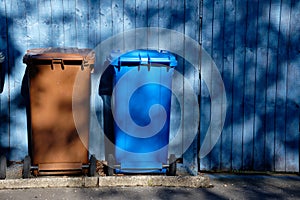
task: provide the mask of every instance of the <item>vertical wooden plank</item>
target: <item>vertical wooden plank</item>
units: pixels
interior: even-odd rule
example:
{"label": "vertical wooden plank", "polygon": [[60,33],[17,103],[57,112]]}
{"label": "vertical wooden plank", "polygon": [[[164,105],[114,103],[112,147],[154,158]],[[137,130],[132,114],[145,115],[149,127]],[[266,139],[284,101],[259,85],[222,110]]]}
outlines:
{"label": "vertical wooden plank", "polygon": [[[204,143],[202,143],[205,137],[209,130],[208,129],[210,121],[211,114],[210,109],[210,97],[209,92],[207,86],[212,83],[208,83],[204,82],[201,78],[201,84],[200,82],[201,87],[200,112],[200,149],[203,144]],[[214,9],[213,5],[214,7],[213,1],[203,1],[203,6],[202,35],[202,44],[203,50],[207,52],[209,56],[212,52],[212,40],[213,18],[213,12],[210,12]],[[208,155],[201,159],[200,162],[200,170],[211,170],[210,160],[211,154],[208,154]]]}
{"label": "vertical wooden plank", "polygon": [[101,34],[101,41],[103,41],[107,39],[113,35],[112,30],[112,11],[111,7],[112,3],[111,0],[101,0],[100,3],[100,16]]}
{"label": "vertical wooden plank", "polygon": [[[136,17],[135,26],[136,28],[140,28],[147,27],[148,22],[147,17],[147,1],[143,0],[136,0],[135,10],[136,12]],[[137,35],[136,36],[136,43],[137,47],[142,48],[144,49],[148,47],[148,40],[147,42],[148,35],[146,31],[141,34]]]}
{"label": "vertical wooden plank", "polygon": [[233,65],[234,41],[234,14],[235,12],[234,1],[225,1],[225,6],[224,10],[225,14],[224,19],[224,32],[223,39],[224,41],[223,46],[224,56],[223,63],[224,61],[223,75],[223,79],[226,91],[227,97],[227,109],[226,118],[222,134],[221,136],[222,138],[221,167],[221,170],[226,171],[231,170],[232,152],[232,142],[233,138],[232,136],[233,132],[232,131],[233,115],[232,111],[233,101],[233,92],[232,94],[233,86]]}
{"label": "vertical wooden plank", "polygon": [[[159,10],[159,0],[147,0],[147,5],[148,9],[147,14],[147,27],[158,27],[159,22],[159,14],[158,16]],[[148,37],[147,39],[148,43],[148,47],[149,47],[153,49],[158,49],[159,37],[157,34],[154,34],[149,31],[148,32]]]}
{"label": "vertical wooden plank", "polygon": [[10,45],[11,41],[10,37],[7,32],[8,25],[7,21],[8,17],[6,14],[7,14],[7,6],[5,0],[1,0],[0,3],[0,44],[1,42],[0,50],[6,58],[2,64],[1,79],[0,77],[1,82],[0,95],[0,154],[5,154],[7,157],[9,154],[9,110],[9,97],[8,76],[8,68],[9,64],[8,49]]}
{"label": "vertical wooden plank", "polygon": [[244,117],[243,142],[243,170],[253,170],[253,154],[254,132],[254,123],[255,115],[254,117],[255,110],[254,106],[255,102],[254,103],[255,97],[255,79],[256,61],[256,57],[257,43],[256,45],[257,18],[258,18],[257,14],[258,0],[254,0],[250,1],[247,1],[247,5],[246,34],[246,41],[245,64],[245,78],[244,101],[244,114],[243,119]]}
{"label": "vertical wooden plank", "polygon": [[[124,3],[124,30],[125,32],[135,28],[136,26],[136,6],[134,2],[133,1],[125,0]],[[124,40],[124,47],[126,48],[134,46],[136,46],[136,41],[135,34]]]}
{"label": "vertical wooden plank", "polygon": [[[101,123],[99,119],[103,116],[101,105],[101,99],[99,95],[99,82],[100,77],[98,68],[91,75],[91,102],[90,109],[91,107],[90,120],[90,126],[89,149],[89,153],[94,154],[97,159],[104,160],[105,158],[104,153],[105,155],[104,146],[104,140],[103,136],[101,132]],[[101,34],[100,36],[101,26],[100,22],[101,14],[100,0],[88,0],[89,16],[89,23],[90,23],[89,27],[88,46],[94,50],[100,44]],[[96,63],[95,68],[99,67]],[[96,62],[99,57],[96,57]]]}
{"label": "vertical wooden plank", "polygon": [[[182,146],[183,138],[183,131],[179,129],[183,119],[182,120],[181,113],[181,109],[180,105],[184,105],[184,97],[183,90],[177,98],[173,94],[171,101],[171,108],[170,125],[169,154],[174,154],[178,158],[182,158],[183,153],[183,144]],[[171,22],[171,26],[173,30],[183,33],[184,31],[184,1],[180,0],[172,0],[172,11]],[[177,67],[175,68],[178,73],[175,73],[173,77],[172,87],[174,91],[176,88],[183,88],[184,81],[182,76],[184,71],[184,61],[182,57],[177,56]],[[180,38],[171,38],[171,50],[180,49],[182,53],[184,46],[184,37]]]}
{"label": "vertical wooden plank", "polygon": [[28,39],[28,48],[35,48],[39,47],[40,40],[39,39],[39,31],[40,33],[39,26],[39,11],[38,2],[34,1],[33,2],[27,1],[26,0],[25,6],[26,10],[30,10],[32,12],[27,12],[26,15],[27,26],[26,27],[27,31],[27,35],[26,36]]}
{"label": "vertical wooden plank", "polygon": [[[210,122],[211,113],[210,112],[210,105],[211,107],[210,100],[210,95],[206,84],[208,84],[202,80],[201,80],[200,84],[201,86],[201,90],[200,109],[200,151],[203,144],[204,139],[207,133],[208,134],[209,134],[209,130],[208,129]],[[210,164],[210,160],[211,154],[209,154],[204,157],[200,159],[200,170],[204,171],[208,171],[211,170]]]}
{"label": "vertical wooden plank", "polygon": [[285,159],[286,161],[285,153],[286,145],[285,147],[286,125],[286,93],[287,87],[286,89],[287,82],[286,77],[287,79],[287,61],[288,55],[287,57],[288,43],[288,30],[290,22],[290,1],[284,1],[286,2],[281,2],[280,19],[278,34],[278,53],[277,57],[278,61],[277,75],[276,100],[276,105],[275,110],[276,108],[275,131],[275,171],[285,171],[286,167]]}
{"label": "vertical wooden plank", "polygon": [[99,8],[100,4],[100,0],[88,0],[89,16],[89,29],[88,44],[89,48],[94,48],[99,44],[100,40],[100,32],[101,28],[100,23],[100,13]]}
{"label": "vertical wooden plank", "polygon": [[86,48],[90,47],[88,45],[89,25],[89,15],[87,3],[89,2],[87,0],[81,1],[83,0],[76,0],[76,6],[75,4],[76,12],[76,28],[77,38],[76,36],[77,45],[75,45],[79,48]]}
{"label": "vertical wooden plank", "polygon": [[256,84],[255,87],[255,110],[254,133],[254,161],[253,170],[263,171],[265,168],[265,148],[266,126],[266,89],[267,83],[266,72],[268,59],[267,54],[268,38],[268,34],[266,34],[268,31],[270,3],[267,1],[263,2],[259,1],[258,9],[258,13],[259,19],[258,17],[257,34],[257,63],[255,75]]}
{"label": "vertical wooden plank", "polygon": [[[37,1],[25,1],[26,23],[26,28],[25,26],[27,40],[26,49],[38,48],[39,47],[40,39],[39,18],[39,6]],[[24,130],[24,140],[29,141],[29,139],[29,134],[31,134],[31,126],[29,112],[30,114],[29,105],[29,98],[28,77],[28,73],[27,75],[24,71],[21,87],[21,93],[23,98],[23,102],[22,103],[25,110],[26,110],[24,118],[26,119],[25,123],[27,124],[27,131]],[[31,148],[26,146],[23,151],[26,152]],[[22,63],[22,66],[25,71],[26,65]],[[25,51],[24,50],[22,57],[25,53]],[[31,145],[30,144],[28,141],[28,145]]]}
{"label": "vertical wooden plank", "polygon": [[65,46],[64,41],[65,34],[64,36],[63,13],[63,4],[62,0],[52,0],[50,1],[51,15],[51,37],[52,35],[51,42],[51,46],[56,47],[61,47]]}
{"label": "vertical wooden plank", "polygon": [[[100,138],[99,136],[100,143],[98,144],[100,147],[99,151],[100,151],[98,156],[97,154],[97,158],[105,160],[105,152],[105,142],[107,139],[104,134],[104,114],[103,109],[104,111],[103,104],[104,106],[102,99],[99,95],[98,93],[100,81],[100,77],[105,69],[103,68],[104,64],[103,62],[99,62],[100,59],[96,59],[96,63],[97,63],[96,67],[95,72],[92,76],[92,83],[96,83],[91,87],[96,89],[91,90],[94,91],[98,91],[96,92],[94,100],[95,100],[95,104],[93,109],[95,109],[98,126],[95,125],[95,134],[96,136],[98,130],[100,134]],[[100,35],[100,42],[104,42],[102,41],[109,39],[113,34],[113,30],[112,25],[113,27],[112,18],[112,1],[110,0],[100,0]],[[105,53],[111,53],[109,52],[101,52],[105,50],[97,48],[97,55],[96,53],[97,58],[100,58],[104,55],[99,55]],[[107,48],[111,49],[112,47],[112,42]],[[99,128],[103,131],[101,131],[96,129]],[[105,57],[102,60],[105,61]]]}
{"label": "vertical wooden plank", "polygon": [[[170,14],[172,9],[171,6],[171,1],[161,0],[159,0],[158,5],[159,12],[158,15],[158,26],[161,28],[171,29],[171,16]],[[163,37],[159,36],[158,41],[158,45],[159,43],[158,49],[165,48],[170,49],[171,40],[170,37]],[[165,38],[170,38],[166,40]],[[164,34],[163,32],[162,34]]]}
{"label": "vertical wooden plank", "polygon": [[278,36],[277,30],[279,29],[280,11],[280,1],[274,0],[270,5],[270,21],[268,33],[269,34],[268,47],[268,54],[267,77],[267,86],[266,109],[266,148],[265,152],[266,160],[266,170],[274,171],[275,169],[274,163],[275,145],[275,120],[276,88],[276,84],[277,60]]}
{"label": "vertical wooden plank", "polygon": [[[187,91],[188,86],[187,84],[191,84],[195,96],[199,96],[199,88],[200,83],[199,76],[200,68],[197,66],[193,66],[189,63],[185,61],[184,64],[184,76],[185,78],[183,82],[184,90],[183,97],[184,95],[183,120],[183,141],[184,147],[190,144],[185,141],[192,141],[189,148],[184,152],[183,157],[184,164],[192,174],[196,175],[198,171],[198,141],[199,133],[192,133],[192,135],[189,135],[191,127],[189,126],[190,122],[197,121],[199,120],[197,110],[192,108],[193,105],[189,105],[190,100],[187,94],[188,90]],[[199,33],[200,27],[199,18],[199,6],[200,4],[198,0],[194,1],[185,1],[185,20],[184,31],[186,36],[190,37],[199,43]],[[195,53],[190,51],[189,46],[184,46],[184,55],[188,58],[188,54]],[[195,63],[200,63],[200,55],[196,54]],[[190,82],[186,83],[186,80]]]}
{"label": "vertical wooden plank", "polygon": [[288,68],[287,75],[288,79],[287,80],[286,114],[287,118],[286,119],[286,171],[291,172],[299,172],[299,152],[300,118],[300,69],[299,65],[300,61],[299,54],[300,49],[299,48],[300,34],[299,36],[300,28],[300,20],[299,16],[300,12],[300,1],[292,0],[291,7],[289,34]]}
{"label": "vertical wooden plank", "polygon": [[10,151],[10,155],[9,159],[16,161],[22,160],[27,153],[27,134],[26,115],[24,103],[24,99],[21,94],[21,88],[23,76],[24,76],[25,68],[22,62],[22,58],[28,47],[27,44],[28,38],[26,37],[27,33],[26,25],[27,27],[26,16],[27,12],[26,7],[26,1],[14,1],[10,2],[6,1],[7,5],[8,18],[11,18],[11,23],[9,24],[8,35],[12,36],[12,41],[11,46],[8,53],[9,59],[9,84],[10,92],[9,97],[10,102],[9,106],[10,112]]}
{"label": "vertical wooden plank", "polygon": [[237,0],[235,3],[235,31],[235,38],[234,61],[234,78],[233,83],[234,81],[233,96],[234,96],[233,103],[233,139],[232,144],[233,148],[232,157],[232,170],[238,170],[242,169],[243,161],[243,135],[244,117],[243,119],[244,111],[243,113],[244,107],[244,90],[245,52],[245,48],[246,26],[245,22],[246,20],[246,9],[247,4],[242,1]]}
{"label": "vertical wooden plank", "polygon": [[[152,14],[150,15],[155,15],[154,11],[155,12],[157,12],[157,25],[159,28],[163,28],[170,29],[171,25],[172,2],[170,1],[157,0],[157,6],[158,6],[156,11],[154,10],[148,11]],[[171,38],[169,37],[168,36],[170,36],[168,32],[166,33],[163,33],[160,31],[157,38],[158,40],[156,43],[154,40],[154,45],[150,43],[148,44],[154,47],[156,46],[157,43],[157,50],[163,50],[170,49],[171,45]],[[149,20],[153,23],[155,23],[155,21]],[[150,5],[149,5],[149,1],[147,6],[152,6]],[[150,34],[151,36],[154,34]],[[151,39],[149,42],[152,41]],[[153,37],[156,38],[156,36]],[[164,34],[167,34],[167,36],[166,35]],[[170,39],[165,39],[168,38]]]}
{"label": "vertical wooden plank", "polygon": [[[63,12],[63,31],[64,43],[64,47],[76,47],[77,45],[76,23],[76,1],[69,1],[63,0],[62,4]],[[96,5],[94,6],[91,7],[94,8],[98,6]],[[41,13],[45,13],[47,11],[45,11]]]}
{"label": "vertical wooden plank", "polygon": [[[212,39],[212,57],[218,69],[220,74],[222,74],[223,70],[223,51],[224,31],[223,33],[224,27],[224,1],[220,0],[214,0],[213,22]],[[222,141],[221,138],[219,138],[211,153],[211,169],[214,170],[220,170],[221,166],[221,156],[222,156],[221,152],[222,152],[221,145]],[[212,109],[211,108],[212,115],[214,114]],[[214,77],[211,77],[212,80],[214,80]],[[210,122],[213,123],[215,122]]]}
{"label": "vertical wooden plank", "polygon": [[39,14],[38,21],[39,27],[38,25],[39,39],[39,47],[42,48],[46,48],[50,46],[52,46],[52,33],[51,29],[52,23],[51,2],[49,1],[39,1],[38,5],[39,7]]}
{"label": "vertical wooden plank", "polygon": [[[124,30],[124,21],[123,16],[124,18],[124,7],[123,0],[112,0],[112,31],[113,35],[119,34],[123,32]],[[119,47],[122,47],[123,50],[123,44],[119,44],[119,41],[114,41],[113,43],[113,47],[115,50],[119,50]]]}

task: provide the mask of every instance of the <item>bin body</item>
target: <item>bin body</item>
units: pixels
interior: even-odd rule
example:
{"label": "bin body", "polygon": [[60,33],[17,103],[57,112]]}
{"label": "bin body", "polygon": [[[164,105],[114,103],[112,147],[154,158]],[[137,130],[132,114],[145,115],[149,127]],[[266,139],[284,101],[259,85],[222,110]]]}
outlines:
{"label": "bin body", "polygon": [[56,48],[49,48],[47,49],[37,49],[29,50],[24,57],[24,61],[27,65],[28,71],[30,106],[29,119],[31,124],[29,136],[29,152],[32,159],[32,166],[38,166],[38,173],[55,173],[62,171],[71,173],[81,171],[83,165],[88,164],[89,117],[90,109],[90,81],[91,67],[94,63],[94,57],[92,52],[88,49],[66,48],[68,49]]}
{"label": "bin body", "polygon": [[140,50],[136,50],[121,56],[112,63],[115,67],[113,100],[112,104],[113,106],[115,141],[115,151],[116,163],[120,164],[121,172],[131,172],[135,173],[150,172],[162,172],[163,166],[167,164],[168,160],[168,150],[169,136],[170,116],[172,77],[174,68],[177,63],[174,56],[167,52],[163,52]]}

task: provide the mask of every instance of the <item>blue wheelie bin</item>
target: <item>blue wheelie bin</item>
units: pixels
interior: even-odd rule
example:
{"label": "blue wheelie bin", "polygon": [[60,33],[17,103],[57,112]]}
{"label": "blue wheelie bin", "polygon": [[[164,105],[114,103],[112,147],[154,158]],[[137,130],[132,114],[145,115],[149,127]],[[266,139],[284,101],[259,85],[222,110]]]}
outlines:
{"label": "blue wheelie bin", "polygon": [[113,141],[115,148],[113,153],[109,154],[108,159],[108,176],[117,173],[165,173],[168,175],[176,175],[176,159],[174,154],[168,155],[171,98],[172,78],[177,61],[174,55],[166,51],[144,50],[135,50],[124,54],[118,52],[112,53],[110,59],[110,66],[114,67],[113,80],[113,88],[111,104],[114,123],[114,141]]}

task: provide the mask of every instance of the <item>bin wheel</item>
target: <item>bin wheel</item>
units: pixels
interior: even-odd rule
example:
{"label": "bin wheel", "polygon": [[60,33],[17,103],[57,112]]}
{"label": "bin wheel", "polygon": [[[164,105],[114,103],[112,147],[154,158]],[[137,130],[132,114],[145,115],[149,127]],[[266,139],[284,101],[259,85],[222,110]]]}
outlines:
{"label": "bin wheel", "polygon": [[175,176],[176,174],[176,156],[173,154],[171,154],[169,158],[169,167],[167,171],[167,175],[170,176]]}
{"label": "bin wheel", "polygon": [[31,160],[30,156],[26,156],[24,159],[23,169],[22,176],[24,179],[29,178],[30,176],[31,164]]}
{"label": "bin wheel", "polygon": [[90,163],[88,175],[91,177],[96,176],[96,163],[97,161],[95,155],[91,155],[90,159]]}
{"label": "bin wheel", "polygon": [[107,174],[108,176],[112,176],[114,175],[114,171],[115,159],[113,155],[111,154],[109,154],[108,157],[108,162],[107,160],[108,164],[107,169]]}
{"label": "bin wheel", "polygon": [[1,155],[0,160],[0,179],[5,179],[6,177],[7,163],[6,157],[3,155]]}

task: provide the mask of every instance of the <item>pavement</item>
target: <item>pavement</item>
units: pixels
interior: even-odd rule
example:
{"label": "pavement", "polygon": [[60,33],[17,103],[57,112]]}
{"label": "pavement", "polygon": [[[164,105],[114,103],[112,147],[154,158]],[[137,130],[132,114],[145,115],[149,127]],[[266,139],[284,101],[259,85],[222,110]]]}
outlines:
{"label": "pavement", "polygon": [[27,179],[20,178],[22,168],[20,163],[9,168],[6,180],[0,180],[0,199],[70,199],[74,200],[79,199],[300,199],[300,176],[297,174],[279,174],[275,173],[253,174],[207,173],[196,176],[190,176],[184,173],[180,169],[177,176],[154,175],[139,175],[107,176],[88,177],[84,176],[46,176],[34,177]]}
{"label": "pavement", "polygon": [[188,187],[193,188],[210,187],[209,177],[202,174],[197,175],[199,176],[191,176],[185,171],[183,167],[179,165],[177,169],[177,176],[155,175],[126,175],[104,176],[103,172],[98,171],[98,175],[94,177],[80,176],[44,176],[32,177],[28,179],[22,179],[22,163],[13,163],[8,167],[7,172],[7,178],[4,180],[0,180],[0,189],[11,189],[34,188],[43,188],[72,187],[121,187],[145,186],[180,187]]}
{"label": "pavement", "polygon": [[155,187],[153,186],[174,187],[187,187],[196,188],[205,187],[209,187],[209,178],[206,176],[162,176],[144,175],[139,176],[118,176],[96,177],[41,177],[25,179],[14,179],[0,180],[0,189],[12,189],[31,188],[35,188],[72,187],[119,187],[124,186],[128,187],[137,186],[148,186]]}
{"label": "pavement", "polygon": [[[296,200],[300,199],[300,178],[298,175],[288,174],[266,174],[262,175],[254,174],[239,175],[231,174],[205,174],[210,178],[210,183],[208,187],[197,188],[193,187],[173,187],[161,186],[157,187],[149,186],[120,186],[106,187],[102,186],[94,187],[72,187],[46,187],[10,189],[0,189],[0,199],[14,200],[23,199],[45,199],[49,200],[54,199],[76,200],[87,199],[107,199],[111,200],[128,199],[137,199],[146,200],[151,199],[155,200],[164,199],[180,200],[203,199],[221,199],[219,200],[228,199],[287,199]],[[63,181],[62,178],[58,180],[54,177],[52,177],[52,181]],[[116,179],[118,182],[120,179]],[[122,179],[126,176],[120,178]]]}

